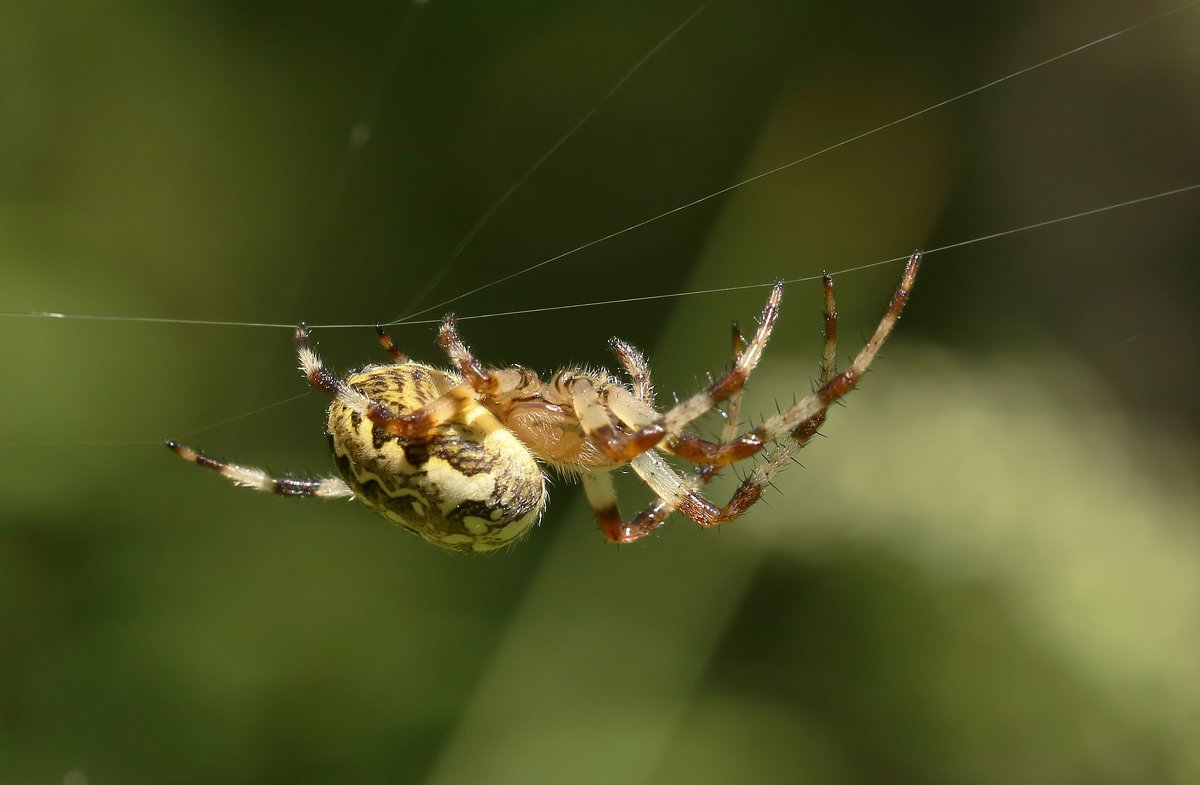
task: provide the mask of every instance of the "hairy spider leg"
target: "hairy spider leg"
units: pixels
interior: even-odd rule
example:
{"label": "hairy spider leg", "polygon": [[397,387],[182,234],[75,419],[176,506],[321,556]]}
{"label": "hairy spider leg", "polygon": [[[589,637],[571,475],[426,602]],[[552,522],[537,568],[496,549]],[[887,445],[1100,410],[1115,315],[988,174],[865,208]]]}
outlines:
{"label": "hairy spider leg", "polygon": [[[593,471],[582,474],[582,483],[586,497],[592,509],[599,529],[609,541],[622,542],[622,534],[627,527],[623,525],[617,502],[616,492],[610,471]],[[643,353],[631,344],[613,336],[608,343],[630,378],[634,396],[644,407],[653,410],[655,405],[650,367]],[[655,525],[646,530],[649,531],[661,524],[673,509],[659,498],[635,518],[635,521],[652,516],[656,519]],[[732,406],[739,393],[730,399]],[[738,351],[735,337],[735,360]]]}
{"label": "hairy spider leg", "polygon": [[885,313],[868,342],[854,358],[849,368],[835,375],[813,393],[782,412],[768,419],[759,429],[766,440],[771,441],[791,431],[793,442],[803,437],[806,430],[815,417],[824,415],[828,407],[855,388],[873,361],[894,328],[911,294],[922,258],[921,251],[916,251],[909,258],[900,284],[893,296]]}
{"label": "hairy spider leg", "polygon": [[621,433],[610,427],[587,433],[611,462],[621,464],[628,463],[635,457],[655,447],[665,438],[674,438],[689,424],[720,403],[741,390],[750,374],[760,360],[778,316],[783,292],[783,282],[777,279],[765,305],[755,334],[730,368],[703,390],[678,403],[654,421],[630,433]]}
{"label": "hairy spider leg", "polygon": [[[660,527],[676,508],[660,497],[638,513],[627,524],[622,522],[610,473],[597,473],[583,477],[585,493],[594,512],[598,525],[607,540],[615,542],[631,542],[648,534]],[[617,338],[611,338],[610,345],[630,377],[635,396],[646,406],[654,407],[653,392],[649,364],[639,349]],[[742,396],[741,389],[730,396],[721,440],[726,441],[736,434]],[[696,488],[702,487],[719,473],[720,467],[696,467],[691,481]],[[747,345],[736,320],[731,329],[733,359],[735,364]]]}
{"label": "hairy spider leg", "polygon": [[296,328],[295,339],[301,371],[313,386],[335,397],[343,406],[364,416],[387,433],[407,440],[419,440],[427,436],[434,428],[453,419],[467,406],[474,402],[474,390],[465,382],[451,389],[422,407],[411,412],[397,413],[385,404],[375,401],[329,374],[318,355],[308,345],[310,330],[302,323]]}
{"label": "hairy spider leg", "polygon": [[459,369],[466,381],[481,395],[494,395],[501,387],[500,374],[485,371],[479,362],[472,354],[461,338],[457,330],[454,314],[447,314],[439,328],[438,337],[439,343],[455,367]]}
{"label": "hairy spider leg", "polygon": [[847,370],[835,375],[808,396],[727,444],[719,444],[704,440],[693,434],[679,434],[672,446],[672,453],[691,462],[704,465],[723,465],[740,461],[757,453],[767,444],[791,431],[794,439],[804,439],[811,436],[812,422],[818,422],[829,406],[854,389],[876,356],[897,322],[913,287],[922,257],[918,250],[910,256],[900,283],[885,313],[868,342],[855,357]]}
{"label": "hairy spider leg", "polygon": [[304,478],[287,475],[273,477],[263,469],[220,461],[172,440],[166,440],[165,445],[180,458],[216,472],[240,486],[284,496],[305,496],[329,498],[352,498],[355,494],[342,479],[333,477]]}
{"label": "hairy spider leg", "polygon": [[[836,301],[833,280],[827,272],[822,272],[822,282],[825,299],[824,324],[825,341],[820,366],[820,373],[817,383],[818,388],[830,382],[836,372],[836,358],[837,314]],[[822,409],[794,429],[791,435],[796,444],[795,450],[801,449],[817,432],[827,418],[827,409]]]}
{"label": "hairy spider leg", "polygon": [[[793,432],[794,445],[777,448],[742,481],[725,507],[717,507],[697,492],[720,472],[720,465],[698,465],[689,480],[685,480],[672,470],[659,456],[648,453],[632,461],[632,468],[660,497],[625,524],[617,523],[615,542],[633,542],[651,533],[661,526],[672,511],[677,510],[701,526],[710,527],[736,519],[757,502],[775,475],[785,468],[793,453],[815,434],[826,418],[824,410],[805,422]],[[823,385],[829,382],[835,374],[837,322],[836,300],[832,278],[824,273],[822,279],[825,297],[824,342],[818,384]],[[722,430],[721,443],[730,443],[736,434],[741,402],[741,391],[729,399],[727,417]],[[735,363],[747,344],[735,322],[731,330]]]}
{"label": "hairy spider leg", "polygon": [[654,408],[654,395],[649,364],[642,352],[632,345],[614,336],[609,341],[610,348],[618,358],[631,381],[631,386],[636,398],[649,407]]}
{"label": "hairy spider leg", "polygon": [[453,314],[447,314],[443,319],[438,335],[439,343],[455,368],[459,370],[469,386],[477,395],[477,399],[488,401],[497,401],[522,391],[540,391],[543,385],[537,375],[531,371],[518,367],[485,370],[482,364],[475,358],[457,331],[456,320]]}

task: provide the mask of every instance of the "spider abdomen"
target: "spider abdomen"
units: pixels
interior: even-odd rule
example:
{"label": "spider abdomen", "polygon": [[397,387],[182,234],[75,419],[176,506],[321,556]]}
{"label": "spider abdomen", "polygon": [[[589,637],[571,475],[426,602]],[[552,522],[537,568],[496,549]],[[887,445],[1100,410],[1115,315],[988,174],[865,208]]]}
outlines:
{"label": "spider abdomen", "polygon": [[[472,552],[492,550],[515,542],[536,523],[545,504],[544,474],[529,449],[488,410],[477,403],[467,404],[449,421],[439,424],[419,440],[395,436],[335,399],[328,410],[327,431],[339,473],[365,505],[439,547]],[[350,375],[345,383],[401,416],[416,411],[461,384],[458,378],[445,371],[413,361],[391,365],[371,366]]]}

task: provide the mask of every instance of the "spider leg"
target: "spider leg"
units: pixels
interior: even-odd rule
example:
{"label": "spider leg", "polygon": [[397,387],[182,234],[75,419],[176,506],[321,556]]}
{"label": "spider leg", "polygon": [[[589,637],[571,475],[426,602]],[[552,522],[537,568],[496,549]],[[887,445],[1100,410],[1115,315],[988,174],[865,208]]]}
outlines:
{"label": "spider leg", "polygon": [[585,472],[582,476],[582,483],[586,497],[594,513],[598,527],[607,540],[616,542],[625,541],[621,539],[623,530],[622,523],[611,473],[603,470]]}
{"label": "spider leg", "polygon": [[333,396],[344,406],[362,415],[389,434],[412,440],[423,438],[435,427],[451,420],[468,404],[474,400],[474,391],[467,382],[456,386],[419,409],[402,414],[356,390],[330,374],[324,367],[319,357],[308,345],[309,329],[302,323],[296,328],[295,339],[301,370],[313,386]]}
{"label": "spider leg", "polygon": [[623,522],[616,503],[616,497],[610,473],[601,471],[584,474],[582,478],[585,494],[595,515],[598,527],[607,541],[617,543],[631,543],[651,533],[660,527],[671,510],[668,509],[666,514],[659,516],[655,505],[646,508],[627,523]]}
{"label": "spider leg", "polygon": [[689,424],[711,409],[718,403],[741,393],[750,375],[760,361],[778,315],[783,291],[783,282],[777,279],[760,318],[758,328],[751,340],[747,342],[736,325],[732,328],[735,360],[732,367],[704,390],[679,403],[661,417],[659,425],[669,433],[679,433]]}
{"label": "spider leg", "polygon": [[[833,282],[829,273],[822,273],[822,281],[826,303],[824,315],[825,329],[825,339],[818,384],[823,386],[831,380],[836,372],[836,349],[837,317],[836,302]],[[796,427],[791,434],[796,445],[793,451],[802,447],[815,435],[826,420],[827,410],[823,409]]]}
{"label": "spider leg", "polygon": [[714,444],[691,434],[680,434],[671,445],[673,453],[692,462],[705,465],[724,465],[741,460],[760,451],[765,445],[789,432],[795,441],[802,443],[810,438],[823,421],[828,407],[852,390],[871,364],[894,327],[910,295],[922,258],[919,250],[909,258],[900,285],[894,294],[888,308],[868,342],[858,353],[847,370],[833,375],[832,357],[836,335],[836,307],[829,308],[834,299],[831,281],[826,288],[826,347],[822,363],[822,378],[832,373],[816,391],[760,425],[725,444]]}
{"label": "spider leg", "polygon": [[165,445],[179,457],[196,465],[213,470],[238,485],[283,496],[299,496],[333,498],[352,498],[354,494],[344,481],[336,477],[302,478],[289,475],[274,478],[262,469],[219,461],[189,447],[167,439]]}
{"label": "spider leg", "polygon": [[735,491],[727,504],[720,508],[698,493],[698,487],[717,474],[718,467],[698,467],[690,481],[673,471],[658,452],[649,451],[634,458],[630,465],[659,498],[627,522],[623,522],[617,505],[611,472],[602,470],[585,473],[582,477],[585,494],[594,513],[600,530],[607,540],[618,543],[631,543],[656,531],[676,509],[701,526],[708,528],[736,519],[756,503],[773,477],[785,468],[791,456],[786,450],[776,450],[747,477]]}
{"label": "spider leg", "polygon": [[399,364],[407,362],[409,358],[395,346],[391,336],[382,325],[376,324],[374,328],[381,346],[387,351],[392,358],[394,362]]}
{"label": "spider leg", "polygon": [[[758,500],[773,478],[785,468],[792,457],[814,435],[825,420],[829,401],[804,418],[799,417],[807,401],[816,398],[846,375],[835,376],[837,321],[836,297],[831,277],[826,273],[822,278],[825,297],[825,341],[821,361],[818,391],[773,419],[784,421],[788,425],[772,432],[778,434],[791,427],[791,438],[772,451],[765,461],[756,466],[735,491],[725,507],[717,507],[697,492],[719,472],[719,463],[698,464],[689,482],[684,480],[655,453],[647,453],[631,461],[632,467],[659,497],[620,529],[618,542],[631,542],[657,530],[675,508],[701,526],[710,527],[736,519]],[[914,254],[906,268],[904,279],[875,335],[855,360],[847,374],[857,371],[856,381],[872,360],[894,325],[911,289],[920,259],[920,254]],[[731,443],[736,433],[736,412],[741,397],[730,397],[730,415],[722,431],[721,444],[704,443],[718,449]],[[671,452],[688,458],[687,438],[671,442]],[[733,334],[735,360],[745,343],[735,324]],[[764,438],[770,435],[772,420],[765,424]],[[852,384],[836,397],[852,389]]]}
{"label": "spider leg", "polygon": [[[674,506],[660,496],[635,516],[625,528],[625,541],[631,541],[646,535],[660,527],[675,510]],[[733,439],[737,432],[743,394],[740,389],[728,399],[725,421],[722,428],[721,443],[727,443]],[[697,489],[704,487],[720,473],[721,466],[711,465],[697,465],[691,476],[691,484]],[[731,327],[732,354],[735,364],[746,348],[747,342],[736,320]],[[764,487],[770,481],[769,477],[760,484]],[[750,494],[749,485],[746,491],[741,493]]]}
{"label": "spider leg", "polygon": [[614,336],[609,342],[610,347],[618,358],[626,372],[630,377],[635,397],[643,403],[652,407],[654,403],[653,389],[649,364],[642,352],[630,344]]}
{"label": "spider leg", "polygon": [[[620,432],[610,426],[589,430],[585,421],[584,428],[607,459],[616,464],[627,463],[637,456],[656,446],[668,436],[680,433],[686,426],[719,403],[739,392],[760,360],[778,315],[783,291],[782,281],[776,281],[760,318],[759,327],[731,368],[722,374],[705,389],[679,403],[653,421],[632,432]],[[760,449],[762,444],[750,445],[753,435],[740,437],[747,442],[738,449],[750,449],[750,455]]]}
{"label": "spider leg", "polygon": [[820,380],[822,384],[829,382],[836,370],[836,345],[838,317],[833,279],[827,272],[822,272],[822,281],[825,300],[824,323],[824,344]]}
{"label": "spider leg", "polygon": [[[654,420],[657,413],[622,387],[612,387],[607,390],[607,407],[591,378],[580,376],[569,376],[561,373],[557,378],[569,393],[572,407],[580,426],[596,446],[623,442],[638,454],[654,448],[661,439],[661,434],[651,433],[650,438],[645,437],[646,429],[639,424]],[[635,430],[631,433],[615,428],[612,414]],[[616,459],[605,453],[605,457],[613,466],[628,463],[628,460]]]}
{"label": "spider leg", "polygon": [[[676,508],[664,498],[660,497],[638,513],[627,524],[622,524],[613,496],[609,504],[607,497],[593,498],[589,496],[601,530],[611,542],[632,542],[651,533],[660,527]],[[614,349],[630,374],[635,380],[635,394],[638,389],[637,379],[645,378],[645,389],[649,387],[649,368],[641,354],[627,344],[613,339]],[[722,441],[727,442],[736,435],[742,395],[740,390],[728,398],[728,409],[722,432]],[[690,481],[693,491],[704,486],[719,474],[721,466],[701,465],[693,471]],[[620,397],[608,401],[614,413],[624,422],[634,425],[644,422],[645,418],[639,420],[637,411],[626,405]],[[748,344],[735,321],[731,328],[732,351],[735,364]],[[730,503],[743,509],[754,502],[748,498],[750,485],[739,500]],[[674,495],[681,489],[668,482]],[[765,487],[769,477],[760,484]],[[659,470],[668,470],[665,465]]]}
{"label": "spider leg", "polygon": [[[854,389],[875,358],[895,326],[909,298],[923,255],[918,251],[911,255],[906,265],[902,280],[891,300],[888,308],[866,345],[857,353],[848,369],[829,378],[815,392],[760,425],[765,440],[771,441],[790,431],[793,441],[802,444],[815,433],[814,422],[819,426],[829,406]],[[833,297],[829,293],[827,301]]]}
{"label": "spider leg", "polygon": [[[608,541],[618,543],[631,543],[651,533],[660,527],[673,508],[664,501],[656,502],[637,514],[627,523],[623,522],[618,507],[611,472],[606,470],[594,470],[582,474],[582,482],[586,496],[595,516],[598,527]],[[635,471],[638,463],[651,456],[658,457],[656,453],[648,452],[634,460]],[[672,471],[663,463],[663,471]],[[677,480],[682,484],[683,480],[676,475]]]}
{"label": "spider leg", "polygon": [[641,428],[655,421],[659,415],[654,406],[652,378],[649,363],[642,352],[630,344],[614,337],[610,339],[609,344],[631,379],[632,396],[624,389],[613,386],[608,388],[604,402],[621,423],[629,428]]}
{"label": "spider leg", "polygon": [[477,392],[483,395],[493,395],[501,386],[500,374],[493,373],[486,371],[462,340],[457,330],[454,314],[446,314],[439,329],[438,339],[441,346],[455,367],[459,369],[467,383]]}
{"label": "spider leg", "polygon": [[[777,474],[786,468],[791,456],[787,450],[775,450],[741,483],[724,506],[717,506],[700,494],[695,480],[686,479],[673,470],[658,452],[648,452],[636,457],[630,464],[633,469],[660,498],[637,515],[628,524],[621,525],[619,542],[632,542],[650,533],[659,527],[672,510],[677,510],[702,527],[708,528],[737,519],[759,500],[763,491]],[[705,471],[715,472],[715,467],[704,467]]]}
{"label": "spider leg", "polygon": [[[628,397],[615,390],[609,390],[607,406],[627,427],[640,428],[654,421],[655,417],[651,401],[637,395],[639,387],[644,390],[649,389],[650,379],[648,363],[636,349],[614,338],[611,342],[630,375],[635,377],[634,393],[641,406],[630,404]],[[722,428],[721,444],[727,443],[736,435],[740,414],[743,391],[739,389],[728,398],[724,424]],[[735,321],[731,327],[732,359],[736,364],[747,347],[747,342]],[[695,478],[703,484],[716,475],[717,471],[707,471],[701,466],[696,469]],[[662,448],[673,453],[674,438],[670,438]],[[636,383],[639,379],[644,381],[644,387]]]}
{"label": "spider leg", "polygon": [[[658,498],[637,514],[631,522],[631,527],[646,534],[662,525],[675,509],[665,500]],[[721,435],[721,443],[725,444],[732,440],[737,433],[743,395],[744,391],[740,390],[729,397]],[[702,488],[718,475],[721,467],[713,465],[699,465],[693,470],[691,481],[697,489]],[[745,350],[747,342],[735,320],[731,326],[732,352],[735,364]]]}
{"label": "spider leg", "polygon": [[[644,404],[653,407],[653,388],[649,364],[642,352],[630,344],[615,337],[610,339],[610,346],[631,378],[632,386],[635,397]],[[739,420],[742,394],[740,389],[729,396],[728,400],[725,424],[723,430],[722,443],[730,441],[736,433],[736,427]],[[736,321],[731,325],[732,353],[735,364],[747,347],[747,342]],[[827,348],[827,355],[833,350]],[[647,421],[638,425],[647,425]]]}
{"label": "spider leg", "polygon": [[473,355],[458,333],[455,318],[451,313],[444,317],[438,336],[439,342],[455,367],[459,369],[467,385],[475,394],[474,398],[494,401],[516,395],[525,390],[535,393],[541,390],[541,383],[536,374],[518,366],[500,369],[485,369]]}

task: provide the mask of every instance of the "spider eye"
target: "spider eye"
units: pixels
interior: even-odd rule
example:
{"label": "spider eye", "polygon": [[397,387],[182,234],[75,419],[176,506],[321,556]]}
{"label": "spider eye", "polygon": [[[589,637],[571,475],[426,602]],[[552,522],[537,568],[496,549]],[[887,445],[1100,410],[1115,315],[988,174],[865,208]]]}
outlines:
{"label": "spider eye", "polygon": [[[472,552],[493,550],[518,541],[539,519],[546,497],[543,473],[527,447],[479,403],[468,403],[454,418],[433,428],[427,436],[415,441],[392,435],[335,399],[329,408],[327,429],[338,470],[359,499],[370,508],[442,548]],[[412,362],[402,365],[377,366],[349,376],[347,384],[401,416],[417,410],[454,388],[459,382],[444,371]]]}

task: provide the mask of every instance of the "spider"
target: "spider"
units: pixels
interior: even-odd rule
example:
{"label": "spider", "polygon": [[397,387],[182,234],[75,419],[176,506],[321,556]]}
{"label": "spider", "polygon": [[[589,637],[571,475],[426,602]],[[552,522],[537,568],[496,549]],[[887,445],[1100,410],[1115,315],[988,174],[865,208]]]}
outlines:
{"label": "spider", "polygon": [[[523,367],[491,368],[480,364],[460,337],[452,314],[444,318],[437,338],[455,370],[442,369],[411,360],[397,348],[384,328],[375,327],[380,343],[393,359],[392,364],[370,365],[339,380],[329,373],[309,344],[310,331],[301,323],[294,335],[301,370],[313,386],[332,396],[325,429],[340,477],[273,477],[262,469],[220,461],[169,439],[165,444],[182,459],[213,470],[236,484],[285,496],[353,498],[440,548],[483,553],[518,541],[541,517],[547,495],[543,463],[567,478],[580,480],[604,538],[617,543],[634,542],[657,530],[674,510],[706,528],[737,519],[759,499],[764,489],[824,423],[828,407],[855,387],[891,332],[908,299],[922,257],[918,251],[909,258],[900,285],[872,336],[844,372],[835,372],[837,314],[832,278],[824,274],[824,346],[817,389],[797,403],[742,434],[737,433],[742,390],[761,358],[779,313],[783,283],[776,281],[750,340],[733,324],[733,365],[705,388],[661,413],[655,408],[649,363],[640,351],[615,337],[609,343],[629,378],[628,384],[603,371],[569,367],[545,381]],[[627,465],[651,488],[657,499],[626,522],[619,513],[611,474]],[[724,467],[758,454],[770,443],[776,446],[749,473],[723,507],[703,497],[701,490]],[[702,439],[687,426],[722,402],[728,407],[720,441]],[[689,476],[681,475],[663,458],[666,453],[696,466]]]}

